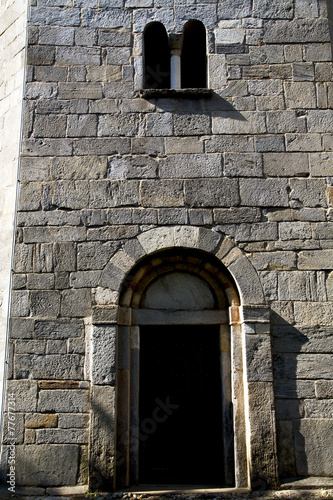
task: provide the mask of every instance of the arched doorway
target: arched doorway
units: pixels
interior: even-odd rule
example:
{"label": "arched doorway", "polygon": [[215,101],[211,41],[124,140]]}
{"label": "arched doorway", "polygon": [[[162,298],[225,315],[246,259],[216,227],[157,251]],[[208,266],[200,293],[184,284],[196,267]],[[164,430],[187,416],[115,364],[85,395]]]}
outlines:
{"label": "arched doorway", "polygon": [[[116,439],[117,457],[117,486],[122,487],[140,483],[187,484],[223,486],[235,485],[234,455],[235,443],[240,447],[240,440],[234,437],[234,420],[232,400],[236,392],[238,400],[243,400],[243,388],[235,385],[232,380],[231,351],[240,336],[240,326],[236,324],[230,325],[230,308],[238,309],[239,297],[229,274],[215,257],[202,251],[177,248],[159,252],[147,257],[134,268],[126,280],[121,293],[120,306],[127,319],[120,318],[118,332],[117,389],[117,407],[118,411]],[[241,352],[238,361],[241,367]]]}

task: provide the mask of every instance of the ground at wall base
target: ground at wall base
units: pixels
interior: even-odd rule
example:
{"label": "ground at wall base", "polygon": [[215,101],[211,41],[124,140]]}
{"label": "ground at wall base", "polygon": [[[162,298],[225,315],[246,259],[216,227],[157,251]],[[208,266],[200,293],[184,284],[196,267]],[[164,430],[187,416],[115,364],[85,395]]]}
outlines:
{"label": "ground at wall base", "polygon": [[[115,499],[152,500],[164,499],[179,500],[206,500],[210,499],[214,500],[227,499],[255,499],[266,500],[271,499],[275,500],[284,499],[294,500],[305,499],[318,500],[320,499],[333,500],[333,488],[322,488],[300,489],[287,489],[271,491],[260,491],[246,492],[240,489],[227,489],[223,492],[215,493],[207,491],[203,493],[177,492],[171,492],[165,493],[153,492],[139,494],[130,492],[119,492],[111,493],[98,491],[90,493],[79,493],[79,488],[61,488],[55,489],[47,494],[43,488],[17,488],[15,494],[8,492],[6,487],[0,485],[0,498],[6,500],[111,500]],[[72,494],[70,490],[74,490]]]}

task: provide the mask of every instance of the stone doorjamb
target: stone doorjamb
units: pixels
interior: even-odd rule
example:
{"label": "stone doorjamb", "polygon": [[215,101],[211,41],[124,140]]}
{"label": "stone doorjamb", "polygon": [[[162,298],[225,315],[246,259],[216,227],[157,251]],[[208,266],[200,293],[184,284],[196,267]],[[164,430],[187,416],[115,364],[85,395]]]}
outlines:
{"label": "stone doorjamb", "polygon": [[[204,251],[216,257],[233,277],[240,299],[240,307],[229,296],[231,335],[231,347],[236,464],[236,486],[276,486],[278,481],[274,400],[269,314],[259,277],[249,260],[231,240],[213,230],[191,226],[176,226],[151,229],[126,242],[111,259],[101,275],[99,286],[109,289],[112,297],[108,305],[93,307],[91,340],[88,347],[88,361],[91,384],[91,422],[89,464],[89,487],[98,487],[104,484],[115,484],[115,457],[116,421],[122,421],[130,428],[129,401],[120,399],[116,406],[116,339],[128,335],[128,340],[125,344],[130,348],[130,340],[135,343],[135,336],[129,334],[137,329],[132,320],[132,308],[119,307],[120,295],[124,282],[131,279],[132,269],[145,257],[167,249],[179,248]],[[118,363],[117,385],[130,388],[129,372]],[[126,482],[130,482],[130,467],[126,465]],[[125,464],[131,463],[129,454],[125,459]]]}

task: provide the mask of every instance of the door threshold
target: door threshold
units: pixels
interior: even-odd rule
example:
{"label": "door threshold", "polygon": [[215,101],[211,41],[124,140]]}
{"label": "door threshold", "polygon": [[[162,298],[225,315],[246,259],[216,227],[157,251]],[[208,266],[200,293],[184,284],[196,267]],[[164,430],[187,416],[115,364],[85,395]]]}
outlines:
{"label": "door threshold", "polygon": [[224,487],[220,487],[205,485],[182,485],[144,484],[140,484],[121,491],[130,493],[139,494],[145,494],[156,495],[172,493],[197,494],[196,493],[202,494],[205,493],[214,493],[218,494],[223,493],[247,493],[251,490],[248,488]]}

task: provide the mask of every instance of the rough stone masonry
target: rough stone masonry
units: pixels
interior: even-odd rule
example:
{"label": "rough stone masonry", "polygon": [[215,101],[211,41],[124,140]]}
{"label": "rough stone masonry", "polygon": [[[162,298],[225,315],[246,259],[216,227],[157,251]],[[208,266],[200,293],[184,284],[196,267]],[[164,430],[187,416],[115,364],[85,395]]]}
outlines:
{"label": "rough stone masonry", "polygon": [[[120,339],[139,329],[133,304],[122,291],[133,275],[132,290],[140,278],[164,263],[174,270],[170,250],[191,270],[212,283],[216,273],[225,272],[237,297],[229,302],[231,346],[228,351],[234,416],[234,482],[237,486],[276,485],[285,478],[317,476],[324,479],[333,476],[333,229],[333,111],[332,34],[333,6],[331,0],[94,0],[30,0],[1,0],[0,80],[1,221],[5,247],[1,252],[2,342],[5,346],[9,279],[11,271],[11,302],[6,365],[6,394],[15,394],[16,485],[49,487],[82,485],[116,487],[117,473],[124,485],[135,484],[136,459],[128,452],[125,472],[117,472],[116,454],[123,422],[132,420],[134,382],[121,348],[130,358],[139,347]],[[144,30],[152,22],[162,22],[168,34],[180,34],[189,20],[202,21],[207,35],[207,77],[212,96],[184,90],[157,95],[142,93],[144,73]],[[14,439],[9,433],[7,404],[3,416],[2,481],[7,481],[9,446]],[[10,256],[14,212],[16,222],[13,260]],[[20,143],[20,105],[10,116],[17,98],[23,106]],[[122,388],[132,379],[128,402]],[[19,162],[17,205],[15,199],[17,157]],[[24,76],[21,53],[26,53]]]}

